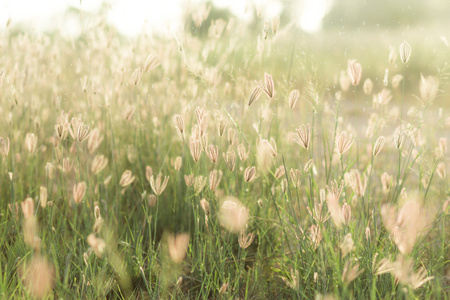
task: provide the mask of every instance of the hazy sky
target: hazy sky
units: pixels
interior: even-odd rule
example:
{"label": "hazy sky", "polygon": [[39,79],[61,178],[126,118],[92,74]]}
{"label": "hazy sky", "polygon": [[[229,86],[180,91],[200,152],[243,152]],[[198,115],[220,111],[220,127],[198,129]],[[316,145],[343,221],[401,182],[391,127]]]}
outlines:
{"label": "hazy sky", "polygon": [[[111,6],[108,16],[108,20],[117,27],[121,33],[131,35],[139,34],[143,31],[154,31],[169,30],[177,26],[185,6],[181,4],[187,0],[110,0],[106,2]],[[96,11],[105,0],[79,0],[0,0],[0,28],[4,28],[9,18],[12,23],[18,22],[27,23],[37,30],[43,30],[57,26],[66,35],[76,35],[79,29],[77,23],[57,18],[69,6],[92,12]],[[260,7],[264,17],[269,19],[279,14],[283,6],[281,0],[212,0],[219,7],[225,7],[244,20],[252,17],[247,8],[253,5]],[[311,32],[320,29],[321,21],[329,6],[330,0],[299,0],[298,7],[298,25],[306,31]],[[190,5],[194,6],[203,0],[190,0]]]}

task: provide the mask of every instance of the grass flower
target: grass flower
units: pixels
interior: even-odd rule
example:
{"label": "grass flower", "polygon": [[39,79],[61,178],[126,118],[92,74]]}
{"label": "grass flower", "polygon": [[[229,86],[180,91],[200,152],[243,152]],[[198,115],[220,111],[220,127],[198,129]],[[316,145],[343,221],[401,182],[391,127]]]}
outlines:
{"label": "grass flower", "polygon": [[355,279],[364,271],[359,269],[359,264],[352,265],[351,261],[349,260],[345,263],[344,268],[342,273],[341,280],[346,284],[348,284],[355,280]]}
{"label": "grass flower", "polygon": [[135,178],[135,176],[133,175],[131,170],[127,170],[125,171],[124,171],[119,182],[119,185],[123,187],[121,188],[124,188],[128,186],[134,182]]}
{"label": "grass flower", "polygon": [[164,176],[164,180],[163,181],[163,176],[160,172],[156,178],[155,180],[154,175],[151,175],[149,180],[151,187],[153,191],[157,196],[161,195],[166,188],[169,180],[169,176]]}
{"label": "grass flower", "polygon": [[81,182],[79,183],[74,185],[73,188],[73,197],[74,201],[76,204],[80,204],[82,201],[84,197],[86,192],[87,186],[85,182]]}
{"label": "grass flower", "polygon": [[217,188],[222,178],[223,173],[221,170],[217,171],[218,170],[214,170],[210,172],[209,177],[209,184],[210,190],[214,192]]}
{"label": "grass flower", "polygon": [[225,160],[227,166],[229,170],[229,171],[233,172],[235,167],[236,159],[236,155],[234,151],[235,150],[230,150],[225,153],[227,154],[223,153],[223,156]]}
{"label": "grass flower", "polygon": [[301,146],[306,149],[309,149],[309,147],[311,136],[311,129],[309,124],[305,124],[307,125],[302,125],[297,129],[293,140]]}
{"label": "grass flower", "polygon": [[256,81],[255,81],[258,86],[264,91],[269,98],[269,99],[273,99],[275,91],[273,78],[271,77],[273,76],[266,73],[264,75],[264,85],[262,82]]}
{"label": "grass flower", "polygon": [[409,61],[411,54],[411,47],[408,42],[404,41],[400,46],[399,48],[400,58],[403,64],[405,64]]}
{"label": "grass flower", "polygon": [[245,170],[244,174],[244,178],[245,182],[250,182],[254,180],[256,175],[256,169],[253,165],[252,167],[247,167]]}
{"label": "grass flower", "polygon": [[297,90],[290,91],[292,92],[289,95],[289,99],[288,104],[289,102],[289,106],[292,110],[294,108],[298,100],[299,96],[299,90],[295,89]]}
{"label": "grass flower", "polygon": [[246,230],[242,229],[241,228],[240,234],[238,239],[240,247],[243,249],[245,249],[249,247],[252,243],[255,237],[254,233],[252,233],[246,234]]}
{"label": "grass flower", "polygon": [[360,82],[362,73],[362,69],[361,64],[356,61],[358,60],[353,59],[351,60],[349,60],[348,63],[347,73],[350,79],[350,82],[355,86],[357,86]]}
{"label": "grass flower", "polygon": [[248,103],[249,108],[253,103],[254,102],[259,99],[260,96],[263,90],[259,85],[255,87],[252,93],[249,98]]}
{"label": "grass flower", "polygon": [[338,154],[341,155],[348,151],[353,143],[353,136],[349,135],[344,131],[339,134],[339,135],[336,142]]}
{"label": "grass flower", "polygon": [[34,133],[27,133],[25,140],[25,145],[28,152],[32,154],[33,153],[36,151],[38,138],[37,137]]}

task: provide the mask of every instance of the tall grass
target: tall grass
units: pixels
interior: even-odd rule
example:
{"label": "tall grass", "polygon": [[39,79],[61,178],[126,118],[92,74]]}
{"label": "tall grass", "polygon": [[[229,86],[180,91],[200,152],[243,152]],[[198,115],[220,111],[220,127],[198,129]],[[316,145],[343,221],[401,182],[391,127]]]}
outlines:
{"label": "tall grass", "polygon": [[[0,294],[6,298],[120,299],[199,298],[249,299],[326,298],[448,298],[450,277],[448,209],[450,192],[446,175],[450,118],[447,107],[435,105],[446,101],[445,83],[447,70],[441,66],[434,74],[411,74],[407,65],[396,59],[384,68],[403,75],[402,87],[373,80],[373,89],[363,89],[365,66],[361,62],[362,76],[353,76],[354,70],[329,69],[325,77],[309,59],[307,47],[291,46],[288,31],[266,32],[268,38],[256,37],[236,23],[214,23],[209,38],[200,38],[183,31],[166,38],[151,39],[145,35],[126,41],[109,28],[99,26],[85,30],[77,40],[67,41],[57,35],[35,35],[7,30],[1,33],[1,111],[0,128],[1,261]],[[387,44],[378,63],[383,65],[390,52]],[[283,47],[293,52],[283,64]],[[329,84],[342,73],[340,84]],[[340,65],[346,66],[348,59],[343,56]],[[364,62],[363,51],[355,58]]]}

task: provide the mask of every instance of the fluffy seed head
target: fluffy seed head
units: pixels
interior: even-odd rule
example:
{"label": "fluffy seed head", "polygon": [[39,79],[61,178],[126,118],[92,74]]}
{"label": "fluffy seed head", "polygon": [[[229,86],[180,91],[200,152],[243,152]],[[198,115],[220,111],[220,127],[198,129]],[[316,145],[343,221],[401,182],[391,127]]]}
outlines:
{"label": "fluffy seed head", "polygon": [[[102,137],[98,128],[95,128],[89,135],[87,142],[87,149],[89,153],[89,154],[93,154],[98,148],[101,144],[103,140],[103,135]],[[81,140],[82,141],[84,138]]]}
{"label": "fluffy seed head", "polygon": [[380,136],[377,140],[374,146],[373,151],[373,156],[377,156],[383,147],[385,143],[385,138],[382,136]]}
{"label": "fluffy seed head", "polygon": [[361,64],[356,61],[358,60],[353,59],[348,61],[348,65],[347,72],[351,82],[355,86],[359,84],[361,79],[362,73],[362,69]]}
{"label": "fluffy seed head", "polygon": [[37,136],[33,133],[28,133],[26,134],[25,143],[26,149],[27,149],[29,153],[34,153],[37,147],[37,140],[38,140]]}
{"label": "fluffy seed head", "polygon": [[21,202],[22,213],[23,212],[25,219],[32,218],[34,214],[34,202],[32,198],[31,197],[27,197],[23,202]]}
{"label": "fluffy seed head", "polygon": [[399,48],[400,58],[402,62],[402,63],[406,64],[409,60],[411,55],[411,46],[405,40],[400,46]]}
{"label": "fluffy seed head", "polygon": [[298,100],[299,96],[299,90],[296,89],[296,90],[291,91],[290,95],[289,96],[289,106],[292,110],[294,108]]}
{"label": "fluffy seed head", "polygon": [[350,283],[360,275],[363,271],[364,270],[359,270],[359,263],[352,265],[351,261],[350,260],[345,263],[341,279],[345,284],[349,284]]}
{"label": "fluffy seed head", "polygon": [[218,170],[214,170],[210,172],[209,177],[209,184],[210,190],[214,192],[217,188],[222,178],[223,173],[221,170],[217,171]]}
{"label": "fluffy seed head", "polygon": [[101,258],[105,249],[106,245],[106,244],[103,239],[99,238],[96,237],[95,234],[91,233],[87,238],[87,241],[89,245],[92,249],[96,255],[97,257]]}
{"label": "fluffy seed head", "polygon": [[108,160],[105,156],[100,154],[95,156],[91,164],[91,172],[96,175],[103,171],[104,169],[108,164]]}
{"label": "fluffy seed head", "polygon": [[229,149],[226,154],[224,153],[223,152],[223,156],[225,160],[226,164],[228,168],[231,172],[234,170],[236,161],[236,155],[234,151],[235,150]]}
{"label": "fluffy seed head", "polygon": [[47,206],[47,197],[48,195],[47,188],[43,186],[41,186],[40,189],[40,196],[39,198],[41,207],[44,208]]}
{"label": "fluffy seed head", "polygon": [[176,235],[170,234],[167,239],[169,254],[173,262],[178,263],[182,262],[186,256],[186,253],[188,249],[189,243],[189,235],[186,233],[182,233]]}
{"label": "fluffy seed head", "polygon": [[178,171],[181,169],[182,163],[182,158],[179,156],[175,158],[174,164],[174,168],[177,172]]}
{"label": "fluffy seed head", "polygon": [[133,175],[131,170],[127,170],[125,171],[124,171],[119,182],[120,185],[124,188],[128,186],[135,181],[135,176]]}
{"label": "fluffy seed head", "polygon": [[219,149],[218,151],[218,146],[210,145],[209,146],[209,151],[206,152],[206,153],[208,157],[214,165],[217,161],[218,159]]}
{"label": "fluffy seed head", "polygon": [[254,180],[256,175],[256,169],[253,165],[252,167],[247,167],[245,170],[244,175],[244,179],[246,182],[250,182]]}
{"label": "fluffy seed head", "polygon": [[273,99],[275,91],[274,86],[274,82],[272,77],[273,76],[266,73],[264,75],[264,85],[262,82],[256,81],[256,83],[266,94],[270,99]]}
{"label": "fluffy seed head", "polygon": [[363,90],[366,95],[370,95],[372,91],[373,87],[373,83],[371,79],[369,78],[367,78],[364,82],[363,86]]}
{"label": "fluffy seed head", "polygon": [[158,196],[162,194],[162,193],[165,189],[168,183],[169,177],[170,176],[165,176],[163,181],[163,178],[162,180],[163,175],[160,173],[159,173],[155,180],[154,176],[152,174],[149,181],[152,189],[154,193]]}
{"label": "fluffy seed head", "polygon": [[185,129],[184,124],[184,120],[182,116],[180,115],[175,115],[174,120],[175,118],[175,126],[178,134],[181,139],[184,140],[184,131]]}
{"label": "fluffy seed head", "polygon": [[238,241],[241,248],[244,249],[248,248],[252,243],[255,237],[255,234],[253,233],[246,234],[246,230],[242,229],[239,236]]}
{"label": "fluffy seed head", "polygon": [[255,87],[252,93],[249,98],[248,103],[249,108],[253,103],[254,102],[259,99],[260,96],[263,90],[259,85]]}
{"label": "fluffy seed head", "polygon": [[352,135],[348,135],[345,131],[341,132],[341,133],[337,139],[337,144],[336,142],[338,154],[341,155],[348,151],[350,148],[353,142],[353,137]]}
{"label": "fluffy seed head", "polygon": [[249,152],[249,150],[248,152],[243,144],[239,144],[237,147],[238,155],[241,161],[243,162],[248,158]]}
{"label": "fluffy seed head", "polygon": [[309,124],[304,125],[304,124],[297,129],[293,139],[293,141],[297,143],[301,146],[306,149],[309,149],[309,147],[311,136],[311,129]]}
{"label": "fluffy seed head", "polygon": [[86,183],[85,182],[81,182],[79,183],[74,185],[73,188],[73,198],[75,203],[77,204],[81,203],[82,199],[84,198],[87,187]]}
{"label": "fluffy seed head", "polygon": [[439,81],[434,77],[430,76],[424,77],[421,73],[420,88],[420,93],[421,99],[424,103],[429,104],[431,104],[436,97],[437,93],[439,89]]}
{"label": "fluffy seed head", "polygon": [[354,242],[352,238],[351,233],[345,234],[343,242],[340,244],[341,252],[342,257],[344,257],[355,249]]}
{"label": "fluffy seed head", "polygon": [[235,233],[239,233],[243,229],[244,229],[247,223],[249,216],[249,210],[244,206],[243,206],[239,200],[233,197],[229,196],[223,200],[220,206],[219,213],[219,221],[222,226],[229,231]]}
{"label": "fluffy seed head", "polygon": [[202,149],[201,144],[199,140],[192,140],[190,143],[190,147],[191,155],[194,161],[194,162],[198,162],[200,158],[202,153]]}
{"label": "fluffy seed head", "polygon": [[261,145],[264,146],[267,151],[269,151],[269,152],[272,157],[276,157],[278,153],[277,152],[277,146],[275,141],[272,137],[270,140],[270,143],[268,140],[264,140],[266,139],[261,140]]}
{"label": "fluffy seed head", "polygon": [[24,265],[22,270],[24,285],[26,286],[33,298],[38,299],[44,299],[50,295],[53,288],[55,278],[55,274],[54,267],[43,257],[39,255],[35,255],[29,264]]}

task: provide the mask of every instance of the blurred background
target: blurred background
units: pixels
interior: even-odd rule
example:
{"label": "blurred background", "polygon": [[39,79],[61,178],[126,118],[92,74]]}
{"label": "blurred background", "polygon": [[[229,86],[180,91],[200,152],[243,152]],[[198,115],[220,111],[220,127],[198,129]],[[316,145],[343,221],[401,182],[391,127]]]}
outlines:
{"label": "blurred background", "polygon": [[[339,72],[345,71],[348,59],[358,59],[364,70],[363,77],[372,79],[375,84],[381,86],[388,66],[391,78],[396,73],[396,63],[389,60],[398,57],[398,47],[405,39],[412,47],[412,55],[405,78],[406,90],[412,88],[409,83],[417,85],[421,73],[438,77],[443,90],[447,83],[450,31],[450,0],[360,0],[208,0],[167,0],[163,1],[123,0],[107,1],[93,0],[0,0],[0,31],[8,29],[12,35],[26,31],[36,34],[57,35],[71,41],[82,39],[82,33],[98,26],[107,27],[110,35],[121,36],[125,41],[144,36],[152,38],[173,40],[178,32],[186,32],[199,39],[206,39],[213,21],[221,19],[244,30],[234,33],[241,39],[245,39],[248,45],[258,47],[262,38],[271,40],[270,50],[273,58],[272,63],[286,67],[290,77],[299,72],[315,72],[327,87],[339,84]],[[270,26],[279,21],[279,28],[276,35],[272,33]],[[196,15],[204,19],[199,26],[192,17]]]}

